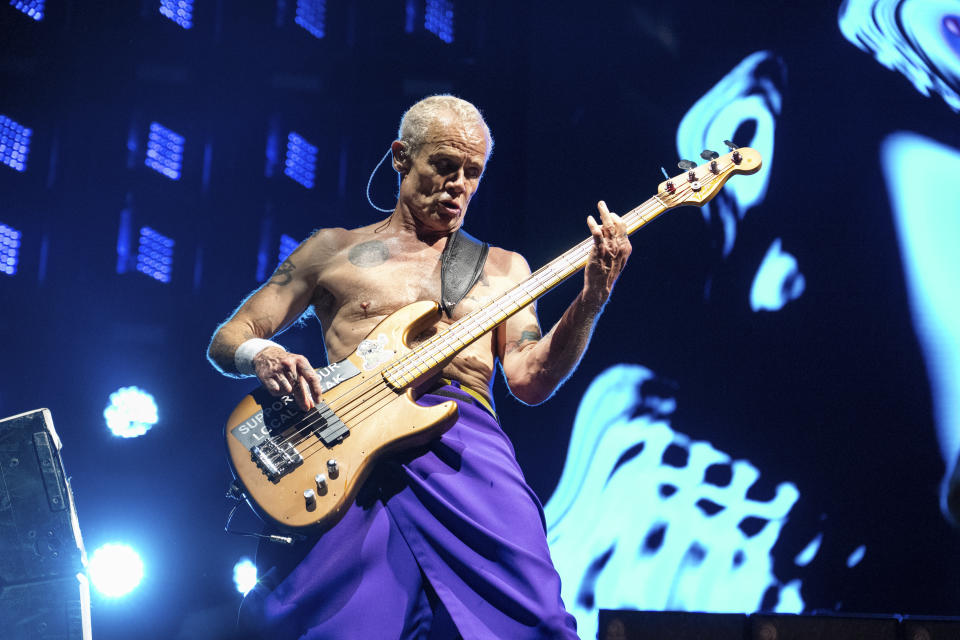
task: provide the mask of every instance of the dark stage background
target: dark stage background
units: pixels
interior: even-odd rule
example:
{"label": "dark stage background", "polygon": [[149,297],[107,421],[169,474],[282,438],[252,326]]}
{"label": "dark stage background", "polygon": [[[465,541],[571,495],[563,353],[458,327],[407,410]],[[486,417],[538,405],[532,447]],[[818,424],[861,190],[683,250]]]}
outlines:
{"label": "dark stage background", "polygon": [[[212,330],[276,267],[282,234],[299,241],[316,227],[364,225],[381,218],[363,196],[369,174],[393,139],[402,111],[426,94],[450,92],[477,103],[489,121],[497,146],[465,225],[474,235],[523,254],[535,269],[581,239],[599,198],[621,213],[649,198],[682,155],[699,163],[704,142],[725,154],[724,137],[765,153],[764,172],[735,178],[707,211],[679,208],[634,236],[634,251],[581,366],[556,396],[540,408],[523,407],[496,381],[497,408],[532,487],[545,503],[564,594],[588,638],[597,608],[960,614],[960,543],[940,508],[941,484],[956,458],[958,377],[956,288],[943,275],[960,275],[960,265],[937,233],[909,233],[916,218],[958,240],[956,185],[960,140],[956,99],[960,2],[922,3],[941,17],[928,29],[919,16],[876,29],[904,42],[893,72],[846,37],[910,2],[797,3],[793,2],[314,2],[325,7],[321,39],[295,20],[310,2],[196,0],[188,30],[161,14],[159,2],[100,3],[47,0],[41,21],[0,3],[0,114],[32,131],[25,170],[0,164],[0,223],[20,233],[14,274],[0,273],[1,416],[49,406],[57,426],[88,552],[114,540],[132,545],[144,559],[145,579],[125,598],[93,597],[93,631],[106,638],[208,638],[225,632],[241,599],[231,579],[234,563],[255,553],[255,541],[222,532],[227,510],[223,423],[250,384],[217,376],[204,357]],[[570,446],[575,418],[591,382],[617,393],[616,379],[599,377],[617,364],[635,365],[637,397],[619,420],[640,434],[617,442],[611,474],[633,469],[622,494],[606,486],[589,499],[605,516],[558,522],[561,477],[587,478],[601,450]],[[117,438],[102,417],[112,392],[134,384],[155,396],[160,421],[141,438]],[[728,485],[734,468],[756,471],[747,493],[680,508],[658,474],[686,472],[692,492]],[[147,277],[134,267],[141,226],[175,240],[169,283]],[[182,167],[174,180],[145,164],[152,122],[183,136]],[[310,189],[284,174],[285,152],[291,131],[318,148]],[[319,325],[311,317],[280,340],[320,365],[324,358]],[[551,327],[581,285],[579,275],[539,302],[540,322]],[[738,504],[772,505],[779,494],[781,513],[709,528]],[[425,12],[441,4],[453,11],[453,40],[449,44],[425,27]],[[373,201],[391,206],[396,178],[384,167],[373,180]],[[637,442],[665,432],[662,458],[644,460]],[[911,208],[895,198],[913,185],[929,198]],[[926,98],[915,86],[924,64],[935,82]],[[693,464],[707,447],[717,460],[705,476]],[[242,510],[236,527],[254,528],[254,515]],[[752,67],[736,75],[738,65],[760,51]],[[677,132],[688,111],[693,134]],[[582,409],[585,430],[598,415]],[[727,78],[729,92],[707,95]],[[765,192],[744,193],[751,180]]]}

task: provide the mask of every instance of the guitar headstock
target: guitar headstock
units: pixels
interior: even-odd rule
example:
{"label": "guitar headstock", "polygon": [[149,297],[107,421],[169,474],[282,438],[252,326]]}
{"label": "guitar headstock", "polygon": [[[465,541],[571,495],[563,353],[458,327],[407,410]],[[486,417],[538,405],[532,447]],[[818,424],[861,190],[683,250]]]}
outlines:
{"label": "guitar headstock", "polygon": [[684,205],[701,206],[711,200],[731,176],[738,174],[753,174],[761,168],[762,162],[761,155],[754,149],[745,147],[736,149],[724,155],[704,163],[661,183],[658,187],[657,197],[668,209]]}

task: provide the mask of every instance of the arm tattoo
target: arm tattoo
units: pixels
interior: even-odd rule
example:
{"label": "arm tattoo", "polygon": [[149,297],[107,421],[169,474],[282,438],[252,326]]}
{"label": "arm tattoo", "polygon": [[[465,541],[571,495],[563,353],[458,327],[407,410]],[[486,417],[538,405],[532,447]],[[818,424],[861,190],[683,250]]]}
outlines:
{"label": "arm tattoo", "polygon": [[376,240],[372,240],[353,246],[348,253],[348,258],[349,262],[358,267],[365,268],[377,266],[386,261],[389,257],[389,251],[386,245],[382,241]]}
{"label": "arm tattoo", "polygon": [[505,353],[511,352],[519,348],[526,343],[533,342],[538,342],[542,336],[540,329],[537,325],[529,325],[522,330],[518,340],[510,342],[505,345]]}
{"label": "arm tattoo", "polygon": [[294,279],[292,274],[296,267],[289,259],[285,259],[283,263],[277,268],[272,278],[268,283],[279,286],[286,286]]}
{"label": "arm tattoo", "polygon": [[521,332],[521,335],[518,341],[518,345],[528,341],[540,341],[541,335],[539,328],[530,329],[532,328],[527,328]]}

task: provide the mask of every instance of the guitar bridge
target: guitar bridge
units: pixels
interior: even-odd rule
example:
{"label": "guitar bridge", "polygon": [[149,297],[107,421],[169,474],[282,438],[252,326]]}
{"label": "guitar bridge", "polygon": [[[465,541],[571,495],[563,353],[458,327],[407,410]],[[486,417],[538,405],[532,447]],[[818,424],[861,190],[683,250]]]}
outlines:
{"label": "guitar bridge", "polygon": [[290,442],[277,443],[272,438],[268,438],[260,444],[251,448],[251,458],[271,482],[275,482],[303,463],[303,457]]}

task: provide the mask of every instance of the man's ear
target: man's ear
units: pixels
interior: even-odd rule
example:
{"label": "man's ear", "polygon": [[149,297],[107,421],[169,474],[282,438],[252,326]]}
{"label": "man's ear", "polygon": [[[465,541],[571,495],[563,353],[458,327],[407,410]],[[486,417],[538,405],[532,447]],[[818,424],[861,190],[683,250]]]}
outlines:
{"label": "man's ear", "polygon": [[409,156],[406,143],[396,139],[391,145],[392,155],[393,155],[392,162],[395,170],[402,175],[406,175],[409,171],[413,160]]}

